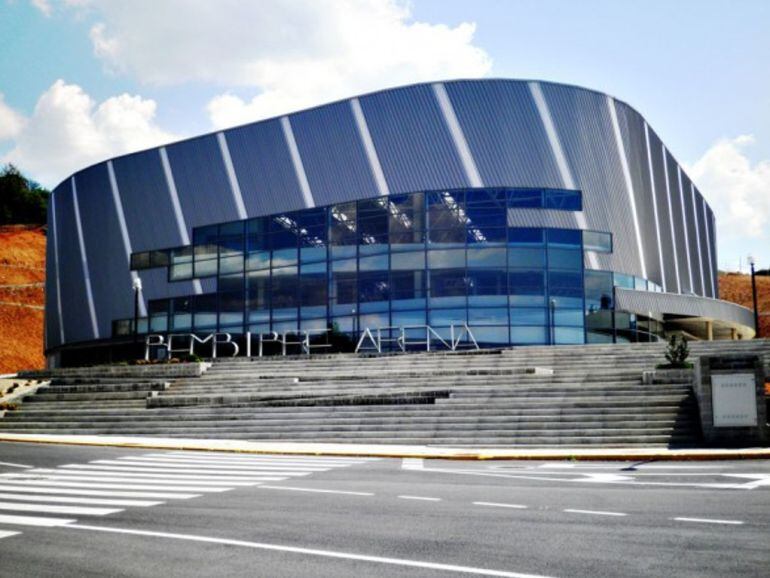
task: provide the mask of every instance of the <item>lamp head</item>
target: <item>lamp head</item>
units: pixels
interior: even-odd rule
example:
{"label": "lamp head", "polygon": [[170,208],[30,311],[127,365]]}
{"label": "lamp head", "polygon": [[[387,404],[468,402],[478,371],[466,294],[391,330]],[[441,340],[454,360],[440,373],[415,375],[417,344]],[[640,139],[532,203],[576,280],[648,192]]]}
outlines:
{"label": "lamp head", "polygon": [[132,283],[132,287],[134,291],[141,291],[142,289],[142,283],[141,278],[137,277],[135,278],[134,278]]}

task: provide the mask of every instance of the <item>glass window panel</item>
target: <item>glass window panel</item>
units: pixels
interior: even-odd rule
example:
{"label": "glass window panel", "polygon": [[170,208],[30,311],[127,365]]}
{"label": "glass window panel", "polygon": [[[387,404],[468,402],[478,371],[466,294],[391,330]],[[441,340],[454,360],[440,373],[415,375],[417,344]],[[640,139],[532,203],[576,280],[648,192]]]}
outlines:
{"label": "glass window panel", "polygon": [[273,331],[275,331],[280,334],[289,333],[293,333],[297,331],[298,324],[297,320],[292,320],[290,321],[282,321],[276,322],[275,320],[272,324]]}
{"label": "glass window panel", "polygon": [[553,331],[554,333],[554,340],[556,344],[582,344],[585,342],[584,331],[582,328],[565,327],[555,327]]}
{"label": "glass window panel", "polygon": [[507,341],[508,309],[506,308],[483,308],[469,307],[468,314],[469,323],[473,323],[483,325],[506,325],[506,336],[505,340]]}
{"label": "glass window panel", "polygon": [[268,300],[269,278],[253,275],[248,275],[246,278],[248,302],[248,308],[251,310],[264,309],[268,309]]}
{"label": "glass window panel", "polygon": [[465,266],[465,249],[454,250],[432,250],[428,251],[428,267],[431,269],[438,269],[457,268]]}
{"label": "glass window panel", "polygon": [[590,311],[599,310],[608,310],[613,308],[613,293],[612,272],[586,270],[584,274],[586,309]]}
{"label": "glass window panel", "polygon": [[[170,249],[170,261],[172,265],[179,264],[187,263],[191,263],[193,259],[193,254],[192,247],[186,246],[187,247],[182,247]],[[214,257],[216,254],[214,252]]]}
{"label": "glass window panel", "polygon": [[258,251],[265,251],[269,250],[269,238],[267,235],[254,233],[247,236],[247,251],[251,252]]}
{"label": "glass window panel", "polygon": [[270,251],[257,251],[259,252],[250,253],[247,258],[247,270],[265,269],[270,267]]}
{"label": "glass window panel", "polygon": [[335,303],[340,304],[352,304],[354,307],[357,302],[357,283],[355,273],[338,273],[334,272],[332,280],[332,298]]}
{"label": "glass window panel", "polygon": [[331,259],[336,260],[347,258],[355,258],[357,255],[357,245],[352,245],[348,246],[335,246],[331,247]]}
{"label": "glass window panel", "polygon": [[545,268],[545,250],[537,248],[514,248],[512,247],[508,249],[508,263],[510,267],[521,268]]}
{"label": "glass window panel", "polygon": [[309,319],[322,318],[325,327],[325,322],[327,311],[326,305],[321,306],[305,306],[301,307],[299,315],[301,320],[305,319]]}
{"label": "glass window panel", "polygon": [[333,261],[331,264],[332,266],[332,271],[337,272],[356,272],[357,263],[356,259],[346,259],[344,260]]}
{"label": "glass window panel", "polygon": [[304,275],[300,277],[301,293],[301,304],[304,306],[326,306],[327,301],[328,283],[325,275]]}
{"label": "glass window panel", "polygon": [[194,325],[195,329],[211,329],[216,327],[217,319],[217,294],[206,294],[204,295],[197,295],[194,300]]}
{"label": "glass window panel", "polygon": [[273,276],[271,284],[271,304],[274,309],[281,308],[296,308],[298,305],[298,295],[299,279],[297,275]]}
{"label": "glass window panel", "polygon": [[220,225],[219,230],[219,249],[220,255],[228,255],[232,254],[243,253],[245,240],[244,235],[244,223],[241,221],[230,223]]}
{"label": "glass window panel", "polygon": [[252,346],[254,351],[256,351],[256,341],[257,337],[261,334],[266,334],[270,332],[270,326],[268,322],[264,324],[255,324],[249,325],[248,329],[252,334],[252,339],[256,340]]}
{"label": "glass window panel", "polygon": [[217,292],[225,292],[242,291],[244,287],[244,279],[243,275],[238,274],[232,275],[220,276],[217,282]]}
{"label": "glass window panel", "polygon": [[612,253],[612,235],[609,233],[594,231],[583,231],[583,246],[584,250],[589,250],[599,252],[608,253]]}
{"label": "glass window panel", "polygon": [[387,301],[390,297],[389,281],[387,272],[379,272],[373,273],[369,272],[359,274],[359,299],[361,302],[376,301]]}
{"label": "glass window panel", "polygon": [[400,238],[420,235],[425,229],[425,218],[424,193],[416,193],[407,195],[392,195],[386,198],[388,203],[389,221],[389,228],[391,235],[391,243],[393,243],[393,234]]}
{"label": "glass window panel", "polygon": [[144,252],[142,253],[132,253],[130,259],[130,270],[140,270],[147,269],[151,267],[150,262],[150,252]]}
{"label": "glass window panel", "polygon": [[220,293],[219,298],[219,322],[220,326],[225,325],[242,324],[244,316],[244,291],[230,292]]}
{"label": "glass window panel", "polygon": [[163,315],[161,316],[154,316],[150,317],[150,332],[164,332],[168,330],[168,315]]}
{"label": "glass window panel", "polygon": [[429,232],[428,240],[430,244],[451,244],[462,245],[464,246],[466,238],[466,229],[458,225],[456,228],[450,229],[431,229]]}
{"label": "glass window panel", "polygon": [[460,228],[464,230],[467,223],[467,218],[464,206],[464,193],[461,191],[444,191],[427,193],[428,215],[428,225],[429,229],[449,229]]}
{"label": "glass window panel", "polygon": [[583,267],[583,252],[578,249],[557,249],[548,247],[548,269],[555,269],[581,270]]}
{"label": "glass window panel", "polygon": [[544,244],[544,230],[540,228],[508,228],[508,244],[511,246],[524,247],[539,246]]}
{"label": "glass window panel", "polygon": [[392,253],[390,266],[391,270],[423,270],[425,267],[425,252],[421,250],[418,252]]}
{"label": "glass window panel", "polygon": [[[319,332],[327,328],[327,322],[325,317],[313,319],[304,316],[305,308],[301,309],[300,329],[304,331],[319,331],[318,335],[321,339],[323,334]],[[313,334],[310,339],[314,339]]]}
{"label": "glass window panel", "polygon": [[548,344],[548,332],[546,327],[540,326],[532,326],[528,327],[524,326],[512,326],[510,329],[510,342],[513,344]]}
{"label": "glass window panel", "polygon": [[470,328],[478,344],[493,345],[507,345],[509,342],[509,336],[508,327],[481,327],[471,325]]}
{"label": "glass window panel", "polygon": [[150,267],[167,267],[170,263],[170,256],[168,250],[158,250],[154,251],[150,251]]}
{"label": "glass window panel", "polygon": [[634,289],[641,291],[647,291],[647,282],[646,280],[641,278],[635,277],[634,280]]}
{"label": "glass window panel", "polygon": [[280,267],[297,264],[297,247],[291,248],[272,250],[272,267]]}
{"label": "glass window panel", "polygon": [[467,309],[463,308],[456,308],[452,309],[433,309],[428,313],[429,325],[438,327],[439,326],[460,325],[467,322]]}
{"label": "glass window panel", "polygon": [[584,313],[582,309],[556,309],[554,312],[554,324],[558,326],[583,326],[584,322]]}
{"label": "glass window panel", "polygon": [[618,287],[624,288],[633,289],[635,285],[633,276],[619,273],[614,273],[614,285]]}
{"label": "glass window panel", "polygon": [[544,207],[547,209],[578,211],[582,210],[582,196],[580,191],[560,190],[551,190],[544,191]]}
{"label": "glass window panel", "polygon": [[307,209],[291,213],[297,225],[300,247],[322,247],[327,245],[327,209],[323,207],[319,208]]}
{"label": "glass window panel", "polygon": [[582,230],[562,229],[546,229],[548,245],[550,246],[569,247],[581,247],[582,243]]}
{"label": "glass window panel", "polygon": [[512,208],[543,208],[543,202],[542,191],[538,189],[513,189],[508,191],[508,206]]}
{"label": "glass window panel", "polygon": [[393,307],[398,307],[395,301],[406,301],[400,305],[402,309],[408,308],[408,302],[412,300],[419,300],[416,306],[424,305],[425,289],[425,276],[423,271],[416,271],[412,272],[397,272],[391,273],[391,296],[394,302]]}
{"label": "glass window panel", "polygon": [[218,250],[218,225],[211,225],[209,226],[193,228],[193,239],[194,251],[196,258],[206,259],[216,257]]}
{"label": "glass window panel", "polygon": [[327,248],[324,246],[315,246],[313,247],[302,247],[300,250],[300,261],[303,263],[308,263],[312,262],[325,261],[327,257]]}
{"label": "glass window panel", "polygon": [[466,234],[467,242],[470,244],[505,244],[507,236],[507,231],[505,228],[495,227],[489,227],[472,225],[467,228]]}
{"label": "glass window panel", "polygon": [[192,279],[193,274],[192,267],[192,263],[182,263],[184,264],[172,265],[169,268],[169,281],[173,281],[186,280]]}
{"label": "glass window panel", "polygon": [[284,277],[289,276],[296,277],[297,273],[297,266],[289,266],[291,267],[272,268],[272,274],[273,278],[280,277]]}
{"label": "glass window panel", "polygon": [[549,296],[554,307],[579,308],[583,308],[583,287],[582,276],[580,273],[560,272],[555,272],[551,271],[549,274]]}
{"label": "glass window panel", "polygon": [[389,314],[385,313],[370,313],[372,314],[360,315],[359,322],[361,331],[366,328],[373,330],[390,326],[390,321]]}
{"label": "glass window panel", "polygon": [[612,333],[604,333],[596,331],[588,331],[586,334],[586,342],[590,344],[613,343],[613,337]]}
{"label": "glass window panel", "polygon": [[360,256],[375,255],[389,252],[389,247],[387,237],[378,239],[369,244],[365,243],[361,244],[358,248]]}
{"label": "glass window panel", "polygon": [[539,270],[531,270],[529,271],[513,271],[509,272],[509,294],[535,295],[545,295],[545,276],[543,271]]}
{"label": "glass window panel", "polygon": [[502,189],[478,189],[467,191],[465,211],[469,221],[469,227],[473,226],[485,229],[489,227],[505,227],[507,223],[507,197],[506,192]]}
{"label": "glass window panel", "polygon": [[302,264],[300,270],[303,275],[307,274],[311,274],[326,273],[327,269],[327,264],[324,260],[324,262],[306,264]]}
{"label": "glass window panel", "polygon": [[224,274],[242,272],[244,265],[244,259],[242,255],[232,255],[234,256],[220,257],[219,270],[220,275]]}
{"label": "glass window panel", "polygon": [[423,310],[409,311],[403,311],[393,312],[391,315],[391,324],[395,327],[401,327],[419,325],[426,325],[426,313],[424,309]]}
{"label": "glass window panel", "polygon": [[357,207],[355,202],[337,204],[330,208],[330,244],[335,245],[357,245],[358,242],[356,220]]}
{"label": "glass window panel", "polygon": [[361,257],[359,260],[359,271],[388,271],[388,254],[383,255],[381,255],[370,257]]}
{"label": "glass window panel", "polygon": [[543,308],[523,308],[518,307],[510,309],[510,325],[547,325],[547,310]]}
{"label": "glass window panel", "polygon": [[196,260],[194,264],[194,277],[203,277],[212,276],[217,274],[217,258],[213,259],[199,260],[196,255]]}
{"label": "glass window panel", "polygon": [[467,267],[489,267],[504,268],[506,263],[506,248],[501,248],[469,247],[467,253]]}
{"label": "glass window panel", "polygon": [[465,296],[467,292],[467,281],[464,269],[452,269],[444,271],[430,271],[430,293],[431,297],[459,296]]}
{"label": "glass window panel", "polygon": [[348,333],[352,333],[354,325],[355,318],[351,316],[346,316],[344,317],[337,317],[333,318],[332,323],[334,328],[338,331]]}
{"label": "glass window panel", "polygon": [[504,270],[488,269],[477,270],[475,269],[468,269],[466,276],[466,280],[467,290],[469,295],[504,295],[508,294],[507,277]]}

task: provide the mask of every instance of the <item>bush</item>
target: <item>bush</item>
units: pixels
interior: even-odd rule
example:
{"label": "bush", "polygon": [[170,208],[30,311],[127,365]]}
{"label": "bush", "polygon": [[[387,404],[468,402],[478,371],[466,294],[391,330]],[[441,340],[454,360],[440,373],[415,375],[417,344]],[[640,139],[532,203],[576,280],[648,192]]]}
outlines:
{"label": "bush", "polygon": [[676,335],[672,335],[669,341],[665,355],[665,357],[668,362],[668,367],[673,368],[691,368],[692,364],[686,361],[690,354],[687,339]]}

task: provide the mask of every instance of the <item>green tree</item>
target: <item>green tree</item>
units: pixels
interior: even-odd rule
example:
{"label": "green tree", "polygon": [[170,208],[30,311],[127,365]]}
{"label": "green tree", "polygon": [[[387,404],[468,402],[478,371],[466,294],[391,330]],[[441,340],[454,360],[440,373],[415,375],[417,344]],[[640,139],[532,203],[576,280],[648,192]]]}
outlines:
{"label": "green tree", "polygon": [[11,224],[45,224],[47,217],[47,205],[50,192],[42,187],[37,183],[25,177],[15,166],[8,164],[0,170],[0,225]]}

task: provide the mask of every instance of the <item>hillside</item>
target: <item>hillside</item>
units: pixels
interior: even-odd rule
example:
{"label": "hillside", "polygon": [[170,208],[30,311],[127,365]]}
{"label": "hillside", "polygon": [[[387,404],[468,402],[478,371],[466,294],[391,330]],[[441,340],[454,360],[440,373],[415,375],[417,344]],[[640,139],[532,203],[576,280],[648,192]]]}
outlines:
{"label": "hillside", "polygon": [[[737,273],[722,273],[719,277],[720,298],[740,304],[749,308],[753,308],[752,297],[751,279],[749,275]],[[770,276],[757,276],[758,310],[766,315],[760,315],[760,333],[762,337],[770,337]]]}
{"label": "hillside", "polygon": [[40,368],[44,367],[43,344],[43,317],[46,237],[44,228],[39,226],[15,225],[0,226],[0,374],[14,372],[23,368]]}

